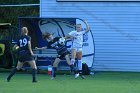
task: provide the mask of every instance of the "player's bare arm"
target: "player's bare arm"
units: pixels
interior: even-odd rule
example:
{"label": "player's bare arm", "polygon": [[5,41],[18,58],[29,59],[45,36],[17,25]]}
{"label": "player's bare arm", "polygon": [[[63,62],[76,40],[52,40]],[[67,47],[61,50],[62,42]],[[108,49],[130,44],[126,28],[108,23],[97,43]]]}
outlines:
{"label": "player's bare arm", "polygon": [[13,50],[15,50],[19,49],[19,46],[18,45],[14,45],[13,48]]}
{"label": "player's bare arm", "polygon": [[86,32],[90,31],[90,27],[85,19],[84,21],[86,25]]}
{"label": "player's bare arm", "polygon": [[63,38],[68,39],[76,39],[77,37],[76,36],[68,35]]}
{"label": "player's bare arm", "polygon": [[32,42],[28,41],[28,47],[31,54],[32,56],[33,54],[33,52],[31,47],[31,43]]}

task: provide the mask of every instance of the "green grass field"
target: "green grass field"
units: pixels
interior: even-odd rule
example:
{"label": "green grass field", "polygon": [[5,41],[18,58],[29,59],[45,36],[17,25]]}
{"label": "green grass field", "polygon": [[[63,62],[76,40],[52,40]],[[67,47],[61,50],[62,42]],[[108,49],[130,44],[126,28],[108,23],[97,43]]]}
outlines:
{"label": "green grass field", "polygon": [[38,74],[38,82],[36,83],[32,83],[31,80],[32,79],[31,74],[25,73],[18,73],[12,78],[11,82],[6,82],[5,79],[9,73],[5,72],[5,73],[0,72],[0,93],[140,93],[140,73],[134,73],[116,72],[99,72],[92,76],[86,76],[86,79],[82,80],[81,78],[75,79],[74,80],[74,76],[70,75],[58,75],[57,78],[58,79],[52,80],[49,78],[51,77],[46,74]]}

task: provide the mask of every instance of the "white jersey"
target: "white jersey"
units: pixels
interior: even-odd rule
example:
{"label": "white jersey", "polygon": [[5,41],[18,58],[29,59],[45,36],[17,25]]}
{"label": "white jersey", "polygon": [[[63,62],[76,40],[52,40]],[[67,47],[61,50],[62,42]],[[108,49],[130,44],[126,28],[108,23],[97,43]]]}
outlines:
{"label": "white jersey", "polygon": [[75,31],[71,31],[69,34],[70,36],[77,37],[73,39],[73,42],[72,47],[75,48],[82,48],[83,44],[83,34],[87,31],[81,31],[79,32]]}

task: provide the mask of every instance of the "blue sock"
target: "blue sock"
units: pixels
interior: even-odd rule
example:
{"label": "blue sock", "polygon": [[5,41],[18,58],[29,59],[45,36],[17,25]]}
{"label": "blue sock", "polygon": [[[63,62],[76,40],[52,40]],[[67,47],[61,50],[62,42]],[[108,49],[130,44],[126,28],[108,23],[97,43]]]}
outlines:
{"label": "blue sock", "polygon": [[36,82],[36,76],[37,70],[36,69],[32,69],[32,81],[35,82]]}
{"label": "blue sock", "polygon": [[56,73],[57,67],[53,67],[52,70],[52,77],[56,77]]}
{"label": "blue sock", "polygon": [[82,70],[82,60],[78,60],[78,70]]}
{"label": "blue sock", "polygon": [[10,74],[7,78],[8,81],[10,81],[11,77],[17,72],[17,68],[13,68]]}

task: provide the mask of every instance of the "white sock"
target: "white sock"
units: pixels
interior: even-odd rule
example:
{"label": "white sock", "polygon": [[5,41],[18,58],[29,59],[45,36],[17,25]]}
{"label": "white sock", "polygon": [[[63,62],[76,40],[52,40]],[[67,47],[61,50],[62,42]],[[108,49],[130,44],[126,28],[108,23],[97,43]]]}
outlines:
{"label": "white sock", "polygon": [[75,59],[71,59],[71,65],[74,65],[75,61]]}
{"label": "white sock", "polygon": [[78,70],[82,70],[82,60],[78,60]]}

